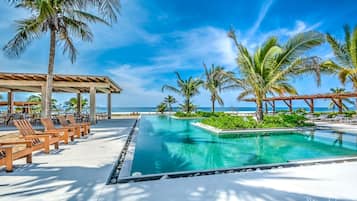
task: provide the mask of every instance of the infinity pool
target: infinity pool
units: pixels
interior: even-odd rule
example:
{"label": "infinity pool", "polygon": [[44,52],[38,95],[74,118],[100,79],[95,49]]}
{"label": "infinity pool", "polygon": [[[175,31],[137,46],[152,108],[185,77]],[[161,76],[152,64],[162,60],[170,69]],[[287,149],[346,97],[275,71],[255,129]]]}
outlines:
{"label": "infinity pool", "polygon": [[297,160],[332,158],[347,156],[357,156],[357,134],[339,133],[329,130],[318,130],[305,132],[267,133],[254,133],[247,135],[230,135],[221,137],[209,132],[191,125],[194,120],[178,120],[165,116],[142,116],[140,122],[131,174],[140,172],[142,175],[183,171],[204,170],[239,167],[251,165],[282,163]]}

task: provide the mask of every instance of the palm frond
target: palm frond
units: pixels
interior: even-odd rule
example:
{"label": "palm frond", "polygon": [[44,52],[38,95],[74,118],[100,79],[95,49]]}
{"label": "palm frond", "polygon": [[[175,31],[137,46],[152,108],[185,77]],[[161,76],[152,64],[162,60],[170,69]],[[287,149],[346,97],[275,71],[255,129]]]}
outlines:
{"label": "palm frond", "polygon": [[18,57],[21,53],[25,51],[26,47],[35,39],[39,38],[41,34],[42,23],[35,18],[32,18],[24,20],[16,21],[17,25],[17,32],[13,38],[3,47],[3,49],[6,55],[10,57]]}
{"label": "palm frond", "polygon": [[352,62],[350,57],[349,57],[347,49],[345,45],[339,43],[333,36],[328,33],[326,36],[327,41],[330,45],[333,51],[336,58],[336,59],[340,65],[348,67],[352,65],[351,64]]}
{"label": "palm frond", "polygon": [[351,40],[350,44],[351,43],[350,49],[349,53],[350,51],[350,57],[352,61],[354,68],[357,68],[357,25],[353,31]]}

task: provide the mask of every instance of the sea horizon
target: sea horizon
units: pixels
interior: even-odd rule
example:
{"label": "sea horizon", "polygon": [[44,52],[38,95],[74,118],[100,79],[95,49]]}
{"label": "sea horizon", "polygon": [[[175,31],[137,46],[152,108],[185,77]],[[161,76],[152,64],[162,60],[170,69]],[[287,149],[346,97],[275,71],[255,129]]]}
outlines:
{"label": "sea horizon", "polygon": [[[112,107],[112,113],[133,112],[156,112],[158,108],[154,107]],[[252,112],[256,111],[256,107],[216,107],[215,110],[217,112],[225,112],[229,111],[236,112]],[[314,108],[315,112],[331,112],[334,110],[327,108],[329,107],[316,107]],[[197,111],[203,111],[207,112],[211,111],[211,107],[199,107],[198,106]],[[104,107],[97,107],[97,112],[106,112],[108,108]],[[287,111],[289,107],[276,107],[276,111]],[[304,109],[309,112],[309,107],[293,107],[293,110],[300,109]],[[181,109],[178,107],[173,107],[173,111],[178,111]],[[272,111],[270,107],[268,111]],[[355,108],[350,108],[350,110],[354,109]]]}

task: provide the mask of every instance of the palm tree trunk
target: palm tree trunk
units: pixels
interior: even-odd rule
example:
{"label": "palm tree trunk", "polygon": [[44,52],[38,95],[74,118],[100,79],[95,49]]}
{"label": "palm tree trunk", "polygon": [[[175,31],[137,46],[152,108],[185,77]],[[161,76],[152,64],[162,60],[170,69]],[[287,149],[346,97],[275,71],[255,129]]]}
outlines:
{"label": "palm tree trunk", "polygon": [[263,104],[261,100],[257,100],[256,102],[257,106],[257,109],[256,114],[257,112],[256,116],[257,114],[256,118],[257,116],[257,121],[260,122],[262,121],[264,116],[263,111]]}
{"label": "palm tree trunk", "polygon": [[215,111],[215,97],[213,96],[211,97],[212,107],[212,113],[216,112]]}
{"label": "palm tree trunk", "polygon": [[50,36],[50,49],[49,58],[48,71],[46,83],[46,92],[44,102],[45,100],[45,110],[44,115],[45,113],[46,117],[51,117],[51,106],[53,83],[53,78],[54,64],[56,45],[56,34],[55,29],[51,29]]}
{"label": "palm tree trunk", "polygon": [[342,99],[338,99],[339,109],[339,113],[343,113],[343,106]]}
{"label": "palm tree trunk", "polygon": [[187,112],[190,113],[191,113],[190,102],[190,98],[188,98],[187,101]]}
{"label": "palm tree trunk", "polygon": [[[355,109],[357,113],[357,97],[355,100]],[[355,92],[357,93],[357,88],[355,88]]]}

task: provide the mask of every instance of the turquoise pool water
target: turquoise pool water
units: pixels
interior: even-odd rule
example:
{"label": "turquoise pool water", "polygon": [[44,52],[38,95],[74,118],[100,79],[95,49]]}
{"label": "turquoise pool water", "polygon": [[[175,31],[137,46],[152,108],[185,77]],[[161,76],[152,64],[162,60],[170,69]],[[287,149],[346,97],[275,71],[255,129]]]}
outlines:
{"label": "turquoise pool water", "polygon": [[319,130],[300,133],[273,133],[267,134],[259,133],[255,133],[243,136],[233,135],[221,137],[204,130],[191,125],[192,120],[176,120],[166,116],[143,116],[140,121],[133,163],[131,173],[139,172],[144,175],[151,174],[184,171],[203,170],[238,167],[249,165],[281,163],[296,160],[331,158],[347,156],[357,156],[357,135],[345,133],[338,133],[328,130]]}

